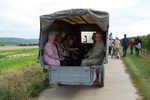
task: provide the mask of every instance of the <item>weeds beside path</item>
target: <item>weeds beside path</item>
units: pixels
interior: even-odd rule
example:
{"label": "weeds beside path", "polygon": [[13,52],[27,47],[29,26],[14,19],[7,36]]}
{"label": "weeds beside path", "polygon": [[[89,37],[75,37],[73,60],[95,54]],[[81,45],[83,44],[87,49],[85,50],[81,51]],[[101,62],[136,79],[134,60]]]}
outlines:
{"label": "weeds beside path", "polygon": [[25,49],[6,50],[0,50],[0,100],[29,100],[30,97],[34,97],[38,95],[41,91],[49,86],[48,84],[43,82],[44,78],[44,73],[42,72],[42,68],[38,63],[37,55],[38,51],[38,49],[36,48],[27,48]]}
{"label": "weeds beside path", "polygon": [[125,65],[127,68],[127,70],[133,80],[133,82],[137,88],[139,92],[143,97],[143,100],[150,100],[150,58],[149,58],[142,56],[137,56],[133,54],[134,55],[127,55],[127,57],[123,58],[122,59],[125,64]]}
{"label": "weeds beside path", "polygon": [[0,77],[0,100],[29,100],[30,96],[31,97],[39,96],[37,95],[44,89],[48,87],[48,84],[47,84],[43,82],[44,78],[43,80],[43,75],[42,68],[37,64],[33,64],[33,65],[26,67],[16,69],[10,72],[6,72],[5,74],[1,74]]}

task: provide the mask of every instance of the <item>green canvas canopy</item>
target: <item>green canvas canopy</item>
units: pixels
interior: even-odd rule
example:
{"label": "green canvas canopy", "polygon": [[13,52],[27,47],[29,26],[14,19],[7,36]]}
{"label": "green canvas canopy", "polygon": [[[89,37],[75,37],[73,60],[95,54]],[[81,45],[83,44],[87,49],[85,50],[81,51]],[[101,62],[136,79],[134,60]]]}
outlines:
{"label": "green canvas canopy", "polygon": [[40,16],[40,22],[42,30],[46,30],[55,20],[62,20],[66,22],[69,22],[71,24],[97,24],[103,31],[107,31],[107,29],[109,22],[109,14],[107,12],[95,10],[89,9],[72,9],[70,10],[65,10],[56,12],[51,14],[45,15]]}

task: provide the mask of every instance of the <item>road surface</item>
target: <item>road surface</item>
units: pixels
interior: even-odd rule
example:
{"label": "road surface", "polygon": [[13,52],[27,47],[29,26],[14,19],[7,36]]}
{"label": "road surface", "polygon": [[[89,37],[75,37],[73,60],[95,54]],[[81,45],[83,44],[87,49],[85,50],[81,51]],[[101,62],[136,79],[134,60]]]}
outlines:
{"label": "road surface", "polygon": [[51,89],[48,89],[42,92],[39,97],[38,100],[141,100],[141,98],[137,93],[137,92],[130,79],[128,74],[125,72],[125,68],[121,60],[114,59],[110,59],[109,57],[109,63],[105,65],[105,86],[102,88],[98,88],[90,86],[55,86]]}

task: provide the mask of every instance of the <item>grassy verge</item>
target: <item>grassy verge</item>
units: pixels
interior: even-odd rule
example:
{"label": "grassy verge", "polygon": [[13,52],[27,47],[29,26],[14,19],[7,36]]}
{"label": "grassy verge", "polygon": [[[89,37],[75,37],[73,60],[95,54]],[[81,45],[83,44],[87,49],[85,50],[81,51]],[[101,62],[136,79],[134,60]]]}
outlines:
{"label": "grassy verge", "polygon": [[43,80],[44,80],[42,69],[38,64],[33,64],[33,65],[26,67],[16,69],[10,72],[6,72],[5,74],[1,74],[0,77],[0,100],[29,100],[30,96],[31,97],[39,96],[37,95],[44,89],[48,87],[48,84],[44,83]]}
{"label": "grassy verge", "polygon": [[133,81],[133,82],[137,88],[140,94],[142,95],[143,99],[144,100],[150,100],[150,59],[148,58],[146,58],[142,56],[137,56],[133,54],[134,55],[127,55],[127,57],[123,58],[122,59],[127,69],[127,70],[131,77]]}
{"label": "grassy verge", "polygon": [[42,71],[42,69],[38,63],[37,56],[38,49],[36,48],[28,48],[28,49],[10,50],[1,50],[0,53],[0,92],[0,100],[29,100],[30,96],[31,97],[39,96],[37,95],[44,89],[48,87],[48,84],[43,82],[44,78],[44,74]]}

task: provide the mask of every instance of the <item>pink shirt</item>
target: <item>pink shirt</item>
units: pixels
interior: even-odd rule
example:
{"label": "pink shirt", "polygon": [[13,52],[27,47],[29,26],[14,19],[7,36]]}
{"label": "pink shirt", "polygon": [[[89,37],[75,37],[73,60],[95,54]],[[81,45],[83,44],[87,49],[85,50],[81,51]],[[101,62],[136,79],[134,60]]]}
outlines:
{"label": "pink shirt", "polygon": [[56,46],[50,41],[48,41],[45,46],[44,49],[44,60],[46,64],[53,66],[60,66],[60,61],[55,58],[60,58],[58,56],[58,52]]}

